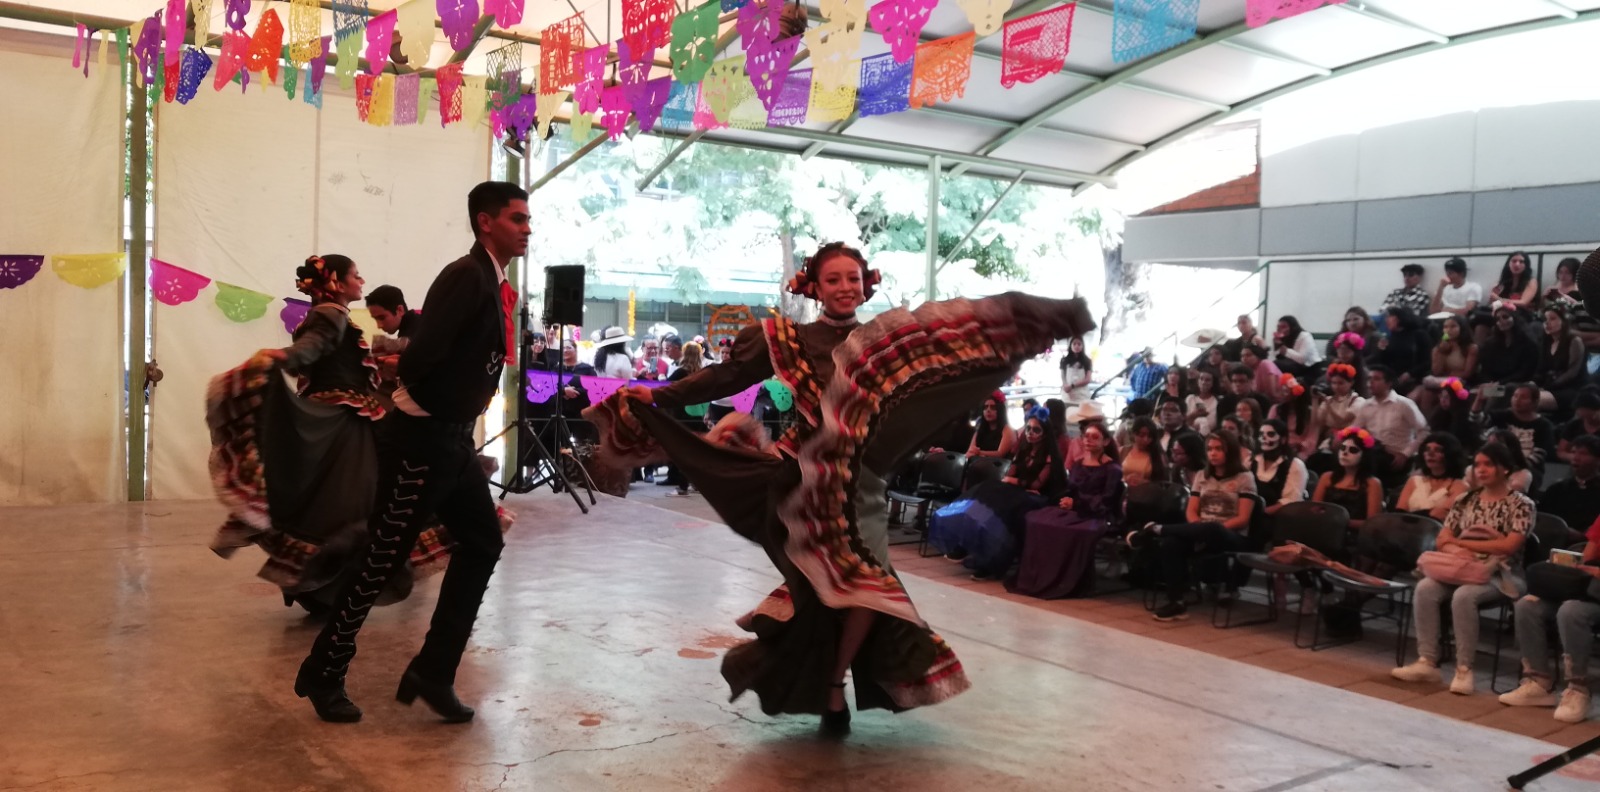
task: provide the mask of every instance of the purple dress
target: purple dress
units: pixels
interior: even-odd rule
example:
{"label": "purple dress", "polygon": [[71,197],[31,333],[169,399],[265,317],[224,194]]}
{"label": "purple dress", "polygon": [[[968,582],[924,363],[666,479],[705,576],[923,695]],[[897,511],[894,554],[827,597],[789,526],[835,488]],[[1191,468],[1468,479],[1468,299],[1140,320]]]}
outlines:
{"label": "purple dress", "polygon": [[1110,525],[1121,518],[1124,487],[1121,466],[1115,462],[1090,467],[1078,460],[1070,469],[1067,493],[1074,501],[1072,510],[1062,509],[1054,505],[1028,513],[1026,519],[1019,573],[1007,585],[1008,590],[1045,599],[1053,599],[1085,595],[1092,591],[1095,546]]}

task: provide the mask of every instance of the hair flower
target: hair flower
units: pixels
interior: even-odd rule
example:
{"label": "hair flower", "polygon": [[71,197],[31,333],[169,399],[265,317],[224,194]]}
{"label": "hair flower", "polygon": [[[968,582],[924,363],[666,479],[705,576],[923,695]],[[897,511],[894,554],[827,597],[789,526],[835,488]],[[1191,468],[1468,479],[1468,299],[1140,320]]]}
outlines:
{"label": "hair flower", "polygon": [[1306,389],[1293,374],[1283,373],[1280,378],[1280,383],[1292,396],[1297,398],[1304,395]]}
{"label": "hair flower", "polygon": [[1450,377],[1443,381],[1441,387],[1443,391],[1455,397],[1457,400],[1464,401],[1469,398],[1470,393],[1459,378],[1455,377]]}
{"label": "hair flower", "polygon": [[1332,376],[1338,374],[1352,381],[1356,380],[1357,374],[1357,370],[1353,365],[1342,363],[1333,363],[1327,367],[1327,375]]}
{"label": "hair flower", "polygon": [[1373,449],[1377,440],[1365,429],[1354,427],[1350,427],[1340,431],[1337,435],[1338,439],[1341,441],[1354,437],[1365,449]]}
{"label": "hair flower", "polygon": [[1346,344],[1359,351],[1365,348],[1365,340],[1361,335],[1347,331],[1339,334],[1335,339],[1335,345],[1342,344]]}

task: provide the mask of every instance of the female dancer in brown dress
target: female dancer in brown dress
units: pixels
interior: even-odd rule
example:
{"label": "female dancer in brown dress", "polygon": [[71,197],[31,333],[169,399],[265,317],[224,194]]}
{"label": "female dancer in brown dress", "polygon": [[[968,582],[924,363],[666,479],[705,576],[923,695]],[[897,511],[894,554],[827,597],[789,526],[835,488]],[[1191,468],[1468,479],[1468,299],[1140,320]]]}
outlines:
{"label": "female dancer in brown dress", "polygon": [[[825,732],[847,733],[850,716],[844,693],[846,670],[853,673],[857,708],[902,709],[944,701],[970,686],[951,648],[921,619],[888,559],[884,478],[904,456],[927,445],[928,435],[1012,377],[1021,362],[1045,351],[1057,339],[1085,333],[1093,327],[1081,300],[1057,301],[1018,294],[926,304],[914,311],[893,309],[862,325],[855,315],[880,278],[858,251],[836,242],[822,247],[789,284],[790,291],[821,302],[822,318],[806,325],[774,317],[740,332],[726,361],[663,388],[626,388],[585,413],[603,429],[598,463],[625,468],[670,458],[734,531],[762,545],[786,582],[737,623],[756,638],[729,651],[721,669],[735,696],[754,689],[765,713],[821,713]],[[733,414],[703,439],[687,430],[667,411],[733,395],[774,375],[792,389],[799,420],[773,445],[747,415]]]}

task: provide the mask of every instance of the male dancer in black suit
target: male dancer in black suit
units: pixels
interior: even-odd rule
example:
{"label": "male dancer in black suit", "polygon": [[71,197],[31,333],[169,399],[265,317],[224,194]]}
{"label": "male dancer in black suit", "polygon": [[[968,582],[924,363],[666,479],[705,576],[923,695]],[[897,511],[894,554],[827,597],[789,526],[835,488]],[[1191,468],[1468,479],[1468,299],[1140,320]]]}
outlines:
{"label": "male dancer in black suit", "polygon": [[486,411],[514,345],[515,289],[506,281],[505,263],[525,254],[530,233],[527,194],[513,183],[485,182],[470,191],[467,204],[477,243],[466,256],[444,267],[427,293],[423,312],[427,319],[400,357],[394,409],[378,426],[379,486],[369,525],[370,543],[360,569],[336,598],[332,615],[299,669],[294,692],[310,700],[321,719],[334,722],[358,722],[362,712],[345,693],[344,679],[356,650],[356,635],[391,573],[406,560],[427,517],[435,514],[457,543],[440,586],[439,597],[425,641],[400,680],[397,699],[409,705],[418,695],[448,723],[470,721],[475,711],[458,700],[453,688],[456,670],[504,542],[484,471],[474,454],[472,433],[476,418]]}

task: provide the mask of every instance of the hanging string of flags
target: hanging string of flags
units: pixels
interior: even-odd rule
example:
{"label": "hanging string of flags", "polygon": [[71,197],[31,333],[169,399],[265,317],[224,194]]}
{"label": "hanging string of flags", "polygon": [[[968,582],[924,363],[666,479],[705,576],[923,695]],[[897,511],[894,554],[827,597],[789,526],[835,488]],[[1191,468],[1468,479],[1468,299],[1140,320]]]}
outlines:
{"label": "hanging string of flags", "polygon": [[[671,384],[665,381],[636,380],[586,375],[559,374],[547,371],[531,370],[526,373],[525,396],[530,403],[545,404],[553,399],[557,388],[565,381],[578,380],[591,403],[599,403],[624,387],[639,386],[654,388]],[[764,390],[778,410],[787,411],[793,407],[793,392],[783,383],[775,379],[770,379],[747,388],[729,399],[733,407],[738,412],[749,413]],[[704,415],[704,405],[698,405],[686,411],[695,416]]]}
{"label": "hanging string of flags", "polygon": [[[252,322],[265,316],[272,303],[280,298],[216,280],[204,275],[153,257],[149,262],[149,286],[152,297],[163,305],[176,306],[195,301],[208,286],[215,286],[214,305],[230,320],[237,323]],[[112,283],[125,274],[127,265],[126,253],[99,254],[0,254],[0,290],[16,289],[33,280],[48,259],[52,270],[63,281],[83,289],[93,289]],[[278,315],[287,333],[292,333],[310,310],[311,302],[286,296]]]}
{"label": "hanging string of flags", "polygon": [[[374,16],[364,0],[334,0],[332,35],[323,35],[318,0],[289,0],[287,28],[275,7],[264,9],[253,32],[244,31],[251,0],[223,0],[225,29],[214,43],[210,33],[213,0],[168,0],[148,18],[114,32],[120,63],[134,62],[134,80],[171,103],[193,102],[209,73],[214,92],[233,84],[281,85],[287,96],[321,108],[323,80],[331,58],[341,87],[356,92],[358,118],[373,126],[421,124],[436,104],[440,126],[489,122],[494,135],[522,137],[536,127],[543,136],[570,96],[572,136],[587,140],[597,120],[611,138],[623,135],[633,119],[642,131],[779,127],[893,113],[952,101],[965,95],[977,38],[1002,33],[1000,85],[1008,89],[1063,70],[1070,46],[1076,2],[1007,21],[1012,0],[954,0],[974,29],[933,41],[921,40],[937,0],[819,0],[822,23],[798,35],[782,37],[784,0],[711,0],[681,12],[673,0],[622,0],[622,37],[593,46],[581,10],[542,29],[530,93],[523,93],[522,43],[514,41],[487,54],[487,75],[464,75],[461,62],[444,65],[429,75],[389,72],[391,55],[416,65],[428,60],[435,18],[457,54],[475,45],[474,28],[483,14],[504,30],[523,21],[524,0],[411,0]],[[1121,64],[1175,47],[1196,37],[1200,0],[1113,0],[1112,59]],[[1247,0],[1246,20],[1252,28],[1347,0]],[[78,25],[72,67],[88,75],[96,33],[102,69],[113,45],[108,32]],[[743,53],[717,60],[721,14],[732,13]],[[860,57],[861,36],[869,25],[890,46],[887,53]],[[671,75],[651,78],[657,51],[666,48]],[[217,51],[183,43],[190,18],[195,38]],[[810,69],[793,70],[801,46],[807,50]],[[615,54],[615,82],[607,86],[606,72]]]}

